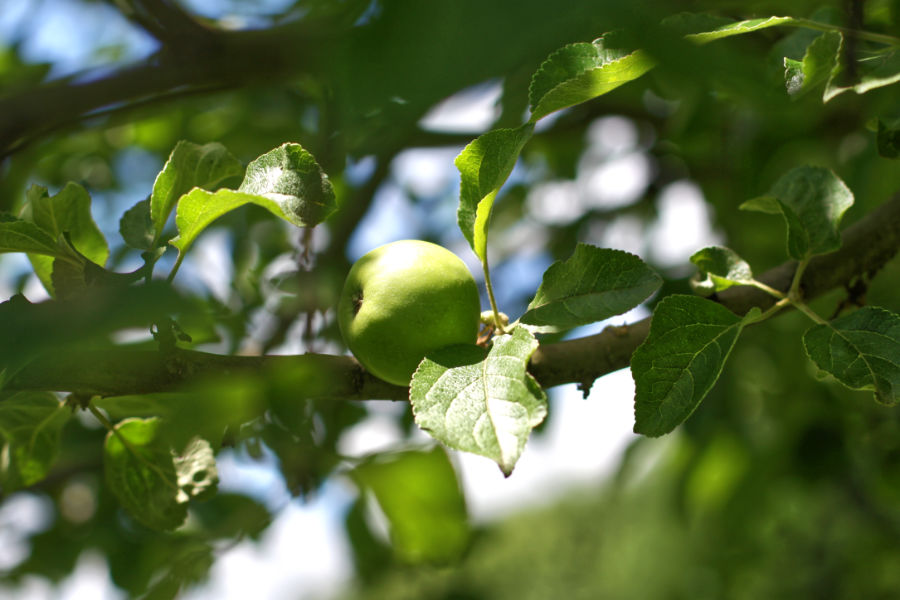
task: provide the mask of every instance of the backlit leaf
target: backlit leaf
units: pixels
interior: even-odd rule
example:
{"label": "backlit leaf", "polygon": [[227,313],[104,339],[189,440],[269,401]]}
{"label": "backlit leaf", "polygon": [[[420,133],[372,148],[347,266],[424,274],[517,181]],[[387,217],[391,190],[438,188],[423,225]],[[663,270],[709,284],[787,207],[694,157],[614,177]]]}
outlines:
{"label": "backlit leaf", "polygon": [[199,145],[186,141],[180,141],[176,145],[155,181],[150,199],[150,215],[155,231],[154,239],[158,239],[178,199],[194,187],[209,188],[230,177],[238,175],[242,172],[242,165],[222,144],[215,142],[203,145]]}
{"label": "backlit leaf", "polygon": [[486,262],[488,226],[491,212],[496,194],[508,178],[514,167],[522,148],[532,135],[533,125],[527,124],[515,129],[496,129],[482,135],[465,147],[455,160],[455,164],[461,175],[460,192],[460,201],[457,215],[459,227],[473,249],[482,262]]}
{"label": "backlit leaf", "polygon": [[509,475],[522,452],[532,429],[542,422],[547,412],[547,396],[526,370],[528,360],[538,345],[533,335],[521,326],[509,333],[495,337],[488,353],[478,346],[451,346],[425,358],[414,375],[411,383],[410,396],[416,422],[422,429],[449,447],[487,457],[497,462],[504,474]]}
{"label": "backlit leaf", "polygon": [[801,61],[785,58],[785,82],[788,94],[794,97],[798,97],[828,81],[832,75],[839,62],[840,50],[843,38],[839,32],[831,31],[824,33],[813,40],[807,48]]}
{"label": "backlit leaf", "polygon": [[162,530],[172,530],[181,525],[187,514],[187,502],[179,487],[173,456],[160,433],[160,419],[128,419],[116,425],[116,432],[108,432],[104,448],[104,465],[107,484],[120,503],[135,519],[151,529]]}
{"label": "backlit leaf", "polygon": [[791,24],[796,21],[791,17],[781,17],[774,16],[770,17],[745,20],[720,26],[710,31],[698,33],[690,34],[686,36],[687,38],[700,43],[704,43],[723,38],[754,32],[763,29],[776,26]]}
{"label": "backlit leaf", "polygon": [[877,400],[885,404],[895,404],[900,396],[900,316],[887,310],[876,307],[864,307],[854,312],[836,319],[827,324],[815,325],[804,334],[804,344],[807,354],[820,369],[851,389],[873,391]]}
{"label": "backlit leaf", "polygon": [[53,394],[45,392],[19,392],[0,399],[0,436],[4,442],[0,459],[0,479],[5,492],[37,483],[46,477],[59,455],[61,431],[72,414]]}
{"label": "backlit leaf", "polygon": [[415,563],[446,563],[458,560],[468,545],[470,534],[465,503],[455,471],[442,447],[437,446],[427,451],[413,450],[390,454],[381,454],[361,464],[350,472],[351,479],[364,491],[371,492],[388,521],[391,541],[397,555],[404,561]]}
{"label": "backlit leaf", "polygon": [[564,330],[602,320],[625,312],[637,306],[660,287],[661,278],[637,256],[618,250],[598,248],[585,244],[578,244],[569,260],[556,262],[545,272],[541,285],[520,321],[534,331],[547,332]]}
{"label": "backlit leaf", "polygon": [[651,69],[655,64],[647,54],[641,51],[629,52],[616,47],[609,48],[606,36],[591,43],[584,42],[568,45],[550,55],[533,76],[529,92],[529,105],[532,113],[529,122],[533,123],[553,112],[591,100],[639,77]]}

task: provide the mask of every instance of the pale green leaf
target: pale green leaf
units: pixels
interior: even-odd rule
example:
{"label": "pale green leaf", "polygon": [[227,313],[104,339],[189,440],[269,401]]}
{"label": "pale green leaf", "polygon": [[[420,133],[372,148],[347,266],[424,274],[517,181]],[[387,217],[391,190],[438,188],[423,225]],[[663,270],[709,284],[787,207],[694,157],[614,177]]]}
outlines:
{"label": "pale green leaf", "polygon": [[727,37],[754,32],[759,30],[776,26],[793,24],[797,22],[791,17],[782,17],[772,16],[772,17],[752,19],[735,22],[718,27],[710,31],[686,35],[686,38],[699,43],[705,43]]}
{"label": "pale green leaf", "polygon": [[205,499],[215,494],[219,480],[214,453],[209,442],[201,437],[194,437],[180,454],[174,456],[174,463],[179,491],[177,495],[178,502],[186,502],[192,498]]}
{"label": "pale green leaf", "polygon": [[186,499],[179,488],[173,456],[159,431],[161,422],[158,418],[144,419],[127,419],[116,425],[116,432],[108,432],[104,448],[104,465],[107,484],[122,506],[135,519],[149,528],[162,531],[175,529],[183,523],[187,513]]}
{"label": "pale green leaf", "polygon": [[767,196],[753,199],[741,205],[740,209],[783,214],[787,227],[787,249],[790,256],[798,260],[806,259],[812,256],[837,250],[841,244],[839,225],[844,214],[854,201],[853,194],[840,178],[830,170],[822,167],[805,166],[793,169],[778,180]]}
{"label": "pale green leaf", "polygon": [[527,124],[515,129],[496,129],[482,135],[466,146],[462,152],[455,158],[455,164],[460,173],[460,201],[457,215],[459,227],[470,245],[482,262],[486,262],[488,226],[494,200],[497,193],[509,176],[525,143],[530,139],[533,131],[533,125]]}
{"label": "pale green leaf", "polygon": [[545,332],[560,331],[602,320],[625,312],[638,305],[658,289],[661,284],[661,278],[637,256],[618,250],[598,248],[585,244],[578,244],[573,254],[568,260],[555,263],[544,274],[541,285],[520,321],[534,331]]}
{"label": "pale green leaf", "polygon": [[788,94],[794,97],[799,97],[829,80],[839,62],[842,35],[838,32],[830,31],[824,33],[816,38],[809,44],[801,61],[785,58],[785,82]]}
{"label": "pale green leaf", "polygon": [[3,440],[3,448],[0,454],[0,479],[5,492],[32,485],[45,478],[59,456],[61,432],[71,415],[71,411],[65,408],[53,394],[45,392],[18,392],[0,399],[0,436]]}
{"label": "pale green leaf", "polygon": [[607,48],[603,37],[591,43],[584,42],[568,45],[551,54],[534,74],[529,91],[530,123],[534,123],[553,112],[591,100],[641,76],[654,66],[652,59],[642,51],[628,52],[618,48]]}
{"label": "pale green leaf", "polygon": [[[56,196],[49,196],[47,189],[40,186],[32,186],[27,192],[27,202],[23,211],[23,216],[45,231],[55,240],[65,239],[65,243],[69,244],[82,256],[97,265],[101,266],[105,265],[109,252],[107,241],[94,221],[90,211],[91,199],[87,191],[80,185],[69,182]],[[44,254],[30,254],[29,258],[36,273],[45,287],[52,295],[56,295],[57,287],[54,283],[54,279],[77,277],[79,271],[83,282],[83,268],[79,268],[72,262],[64,263]],[[53,275],[56,269],[66,269],[66,275]],[[64,297],[67,290],[59,290]]]}
{"label": "pale green leaf", "polygon": [[865,307],[825,324],[816,325],[805,333],[803,338],[806,352],[819,369],[829,374],[850,389],[874,391],[877,401],[886,404],[895,404],[900,398],[900,316],[887,310],[876,307]]}
{"label": "pale green leaf", "polygon": [[178,199],[194,187],[209,188],[230,177],[239,175],[242,171],[242,164],[221,144],[216,142],[200,145],[185,141],[180,141],[176,145],[155,181],[150,199],[150,215],[154,228],[154,240],[158,239]]}
{"label": "pale green leaf", "polygon": [[723,247],[707,247],[697,252],[689,258],[697,266],[699,271],[698,277],[691,284],[697,289],[710,292],[718,292],[733,286],[750,284],[753,280],[753,274],[749,265],[731,249]]}
{"label": "pale green leaf", "polygon": [[497,462],[505,476],[510,474],[522,452],[532,429],[542,422],[547,412],[547,396],[526,370],[528,360],[538,345],[533,335],[521,326],[510,333],[495,337],[491,349],[486,353],[478,346],[451,346],[425,358],[412,378],[410,396],[416,422],[422,429],[449,447],[487,457]]}
{"label": "pale green leaf", "polygon": [[445,452],[439,445],[428,451],[413,450],[389,454],[380,454],[362,463],[350,472],[351,477],[361,490],[372,494],[388,521],[391,542],[398,557],[409,563],[450,563],[459,559],[469,544],[470,536],[466,506],[455,471]]}
{"label": "pale green leaf", "polygon": [[759,313],[757,308],[742,319],[719,304],[696,296],[672,295],[662,300],[655,309],[648,336],[632,355],[631,370],[636,385],[635,400],[635,432],[653,437],[668,433],[688,418],[715,384],[734,345],[745,323]]}
{"label": "pale green leaf", "polygon": [[245,177],[238,191],[262,197],[277,206],[282,214],[275,213],[295,225],[311,227],[321,222],[331,214],[336,208],[335,194],[330,181],[313,156],[300,145],[295,143],[286,143],[257,158],[248,165]]}

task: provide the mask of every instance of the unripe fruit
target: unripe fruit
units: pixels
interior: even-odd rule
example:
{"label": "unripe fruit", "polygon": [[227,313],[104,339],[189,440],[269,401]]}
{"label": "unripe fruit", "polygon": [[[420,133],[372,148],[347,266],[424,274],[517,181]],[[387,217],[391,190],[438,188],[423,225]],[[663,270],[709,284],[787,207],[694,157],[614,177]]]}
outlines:
{"label": "unripe fruit", "polygon": [[466,265],[450,251],[432,243],[416,240],[404,240],[381,246],[364,255],[353,265],[345,281],[338,307],[338,321],[342,335],[350,350],[363,366],[374,375],[391,383],[406,386],[423,357],[433,351],[453,344],[473,344],[477,338],[480,316],[480,302],[476,283]]}

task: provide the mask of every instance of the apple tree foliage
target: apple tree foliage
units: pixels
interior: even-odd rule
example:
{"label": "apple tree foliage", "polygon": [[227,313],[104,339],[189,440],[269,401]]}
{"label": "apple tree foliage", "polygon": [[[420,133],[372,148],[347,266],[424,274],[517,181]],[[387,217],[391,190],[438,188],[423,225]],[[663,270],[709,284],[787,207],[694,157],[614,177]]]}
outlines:
{"label": "apple tree foliage", "polygon": [[[113,114],[99,138],[79,134],[110,151],[116,136],[169,156],[150,184],[118,216],[119,240],[108,240],[96,221],[91,187],[103,188],[101,173],[56,185],[67,164],[43,165],[24,119],[0,129],[11,166],[4,192],[23,188],[0,215],[0,252],[23,254],[51,299],[33,303],[16,293],[0,304],[0,485],[5,496],[23,490],[48,493],[62,506],[74,482],[89,487],[98,508],[31,537],[31,554],[12,570],[12,579],[34,572],[54,579],[71,570],[83,544],[59,529],[104,525],[112,533],[84,545],[102,548],[118,586],[168,597],[206,577],[220,543],[261,535],[272,517],[267,508],[248,496],[218,489],[217,456],[224,451],[276,458],[286,487],[294,496],[314,493],[329,477],[351,482],[360,493],[346,520],[362,578],[369,562],[458,562],[475,543],[449,448],[486,457],[510,477],[536,428],[553,415],[547,390],[561,383],[579,383],[586,394],[598,376],[629,365],[634,381],[634,432],[649,437],[664,436],[702,417],[710,397],[748,332],[775,326],[774,316],[789,312],[809,322],[793,332],[812,373],[893,406],[900,396],[900,321],[896,304],[865,304],[862,293],[900,246],[900,234],[891,219],[857,213],[856,238],[841,226],[860,196],[882,198],[897,191],[898,177],[877,182],[828,153],[852,155],[861,143],[875,148],[868,163],[897,159],[900,39],[884,32],[898,19],[886,2],[871,28],[844,27],[830,11],[791,16],[647,12],[594,7],[598,18],[547,34],[544,54],[511,64],[493,47],[505,85],[501,118],[485,134],[434,141],[411,126],[408,139],[397,139],[391,110],[434,103],[467,82],[458,68],[447,87],[427,68],[413,90],[394,73],[363,95],[372,75],[340,55],[379,44],[366,36],[388,18],[406,26],[440,18],[454,22],[451,8],[427,18],[409,3],[371,15],[352,2],[341,11],[313,1],[300,22],[309,57],[319,43],[331,52],[307,63],[288,52],[253,70],[240,60],[267,32],[226,32],[163,3],[133,2],[135,21],[172,48],[161,53],[182,51],[186,38],[172,33],[179,26],[197,34],[195,44],[220,43],[248,74],[237,82],[221,75],[223,85],[263,85],[267,69],[307,73],[293,84],[312,123],[279,138],[280,123],[248,141],[249,122],[280,111],[282,98],[264,90],[221,100],[222,110],[242,114],[247,122],[219,136],[183,106],[171,109],[203,143],[173,138],[149,116],[130,123]],[[424,358],[407,389],[379,382],[344,354],[333,321],[347,241],[401,148],[459,144],[456,225],[480,266],[492,317],[479,345],[448,347]],[[510,224],[508,212],[525,186],[515,168],[530,162],[534,173],[574,170],[563,141],[589,117],[610,112],[643,119],[641,100],[657,129],[662,168],[707,184],[723,223],[751,223],[743,234],[757,237],[749,258],[724,245],[696,249],[689,277],[665,271],[626,251],[580,241],[575,227],[550,241],[556,260],[521,305],[503,306],[492,275],[493,235]],[[779,107],[814,132],[833,119],[845,142],[798,148],[781,138],[783,160],[751,163],[724,174],[717,171],[743,157],[710,151],[693,127],[719,128],[737,145],[763,128],[767,139],[779,139],[782,122],[741,121],[742,102]],[[421,428],[440,444],[358,458],[341,455],[340,436],[367,414],[357,400],[409,400],[404,425]],[[226,302],[204,293],[198,271],[182,269],[208,230],[232,231],[233,295]],[[622,315],[640,306],[652,307],[651,319],[562,342],[571,331]],[[375,498],[388,522],[393,553],[385,554],[365,523],[365,498]],[[374,172],[354,182],[346,157],[376,157]],[[291,336],[300,336],[307,353],[291,356],[269,353]],[[272,277],[271,265],[293,244],[294,268]],[[843,286],[848,299],[825,309],[812,301]],[[139,329],[152,333],[150,341],[124,343],[120,332]],[[147,560],[130,571],[120,561],[139,546]],[[251,332],[250,314],[266,314],[268,333]],[[54,540],[65,539],[54,565],[43,559]],[[728,122],[703,122],[704,109],[730,115]],[[205,94],[216,83],[205,70],[196,83]],[[36,103],[59,82],[34,86]],[[852,112],[867,94],[865,122]],[[483,23],[507,20],[486,8]],[[316,249],[321,232],[337,241]],[[393,86],[409,95],[379,97]],[[526,18],[513,33],[527,39]],[[40,183],[14,181],[20,172]]]}

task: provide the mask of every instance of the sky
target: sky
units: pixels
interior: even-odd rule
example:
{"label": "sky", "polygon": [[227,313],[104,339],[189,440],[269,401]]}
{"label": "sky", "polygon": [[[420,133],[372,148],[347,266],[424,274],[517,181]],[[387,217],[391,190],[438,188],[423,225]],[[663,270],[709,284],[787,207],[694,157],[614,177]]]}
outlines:
{"label": "sky", "polygon": [[[355,494],[351,485],[335,477],[314,500],[304,503],[287,495],[273,462],[260,464],[227,454],[220,461],[220,488],[249,492],[280,512],[259,543],[243,542],[221,553],[207,584],[184,595],[191,600],[276,599],[319,595],[335,589],[353,574],[342,519]],[[514,511],[550,502],[573,488],[598,486],[618,463],[624,449],[633,439],[633,383],[628,369],[598,379],[586,400],[573,384],[550,390],[552,419],[544,432],[530,441],[512,476],[505,479],[494,463],[482,457],[453,452],[473,521],[486,523]],[[613,115],[596,121],[587,132],[589,144],[573,180],[547,182],[533,188],[526,201],[530,216],[514,229],[492,236],[492,251],[513,257],[496,275],[496,287],[513,297],[522,289],[537,289],[539,275],[549,264],[539,234],[545,224],[566,224],[589,208],[623,206],[640,198],[653,175],[653,165],[638,126],[626,118]],[[378,190],[370,211],[349,243],[348,254],[352,260],[380,244],[421,234],[427,227],[450,232],[442,242],[466,261],[476,278],[481,279],[479,263],[455,227],[455,203],[430,208],[426,216],[409,199],[407,189],[431,197],[459,186],[453,159],[462,148],[405,151],[394,160],[391,178]],[[95,60],[95,46],[123,42],[128,49],[123,59],[140,58],[153,50],[153,41],[116,19],[117,11],[102,3],[93,3],[88,11],[76,0],[39,1],[35,15],[25,10],[34,0],[0,0],[0,40],[28,39],[24,47],[29,59],[53,62],[55,74],[67,74]],[[665,267],[683,265],[694,251],[719,241],[700,189],[685,180],[666,187],[658,198],[659,217],[649,225],[624,215],[585,235],[590,243],[628,250]],[[101,556],[86,554],[75,571],[57,587],[36,579],[26,580],[21,590],[0,590],[0,599],[115,599],[124,597],[110,582]],[[431,130],[480,133],[496,118],[501,82],[493,81],[459,94],[435,107],[420,124]],[[369,418],[349,431],[341,441],[341,452],[352,457],[397,447],[402,437],[391,415],[406,408],[402,403],[369,403]],[[25,495],[0,509],[0,568],[16,559],[16,534],[40,527],[48,509],[38,499]],[[212,232],[202,237],[184,268],[195,273],[229,273],[223,256],[228,237]],[[644,318],[649,313],[642,307],[609,321],[617,326]],[[214,17],[217,2],[192,0],[186,4]],[[206,277],[203,284],[224,295],[227,277]],[[573,337],[597,333],[607,322],[572,332]],[[3,268],[14,271],[27,266],[5,258]],[[116,228],[114,220],[98,218],[102,228]],[[40,298],[39,284],[33,283],[25,291]],[[153,163],[146,168],[150,181],[160,165]],[[269,0],[262,8],[275,11],[280,2]],[[517,167],[511,178],[529,177]],[[85,27],[68,26],[76,17]],[[0,295],[9,290],[0,279]]]}

